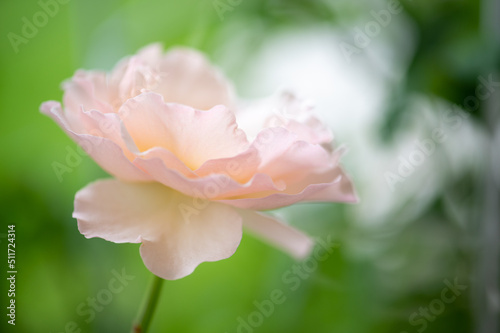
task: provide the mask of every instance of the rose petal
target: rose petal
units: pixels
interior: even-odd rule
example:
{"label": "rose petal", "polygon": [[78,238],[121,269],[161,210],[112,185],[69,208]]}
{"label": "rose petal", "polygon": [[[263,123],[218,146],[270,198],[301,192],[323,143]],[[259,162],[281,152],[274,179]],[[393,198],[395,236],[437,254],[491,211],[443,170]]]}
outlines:
{"label": "rose petal", "polygon": [[210,160],[206,162],[199,168],[195,172],[198,177],[205,177],[214,174],[225,174],[242,184],[249,182],[253,176],[257,173],[261,160],[258,151],[254,147],[250,147],[249,149],[233,157]]}
{"label": "rose petal", "polygon": [[188,105],[196,109],[203,110],[208,110],[217,105],[224,105],[232,109],[234,97],[233,89],[231,85],[221,72],[210,64],[203,54],[191,49],[183,48],[176,48],[167,52],[163,58],[160,65],[160,70],[162,78],[158,87],[153,90],[161,94],[167,102],[173,102]]}
{"label": "rose petal", "polygon": [[193,197],[215,200],[227,197],[232,197],[236,195],[243,195],[258,192],[267,192],[274,193],[285,189],[284,184],[277,184],[267,175],[259,173],[254,175],[249,182],[242,184],[225,174],[213,174],[200,178],[189,178],[175,170],[167,168],[160,158],[156,158],[144,159],[138,158],[134,160],[134,164],[144,170],[157,181],[180,192]]}
{"label": "rose petal", "polygon": [[315,116],[313,112],[314,108],[309,102],[300,99],[290,91],[285,91],[272,98],[273,100],[275,113],[267,118],[264,126],[273,127],[280,126],[285,128],[291,132],[297,135],[298,139],[313,144],[328,144],[333,140],[333,136],[329,128]]}
{"label": "rose petal", "polygon": [[157,43],[146,46],[141,49],[133,56],[123,58],[106,77],[109,84],[110,96],[112,96],[112,104],[116,112],[128,98],[132,98],[144,92],[151,91],[159,86],[162,76],[159,70],[163,53],[161,44]]}
{"label": "rose petal", "polygon": [[354,203],[358,202],[358,198],[351,181],[347,175],[343,171],[340,167],[336,167],[333,171],[329,172],[325,175],[310,175],[315,178],[327,176],[330,178],[333,173],[337,176],[328,183],[314,183],[314,180],[307,179],[303,180],[304,184],[308,183],[313,185],[308,185],[300,193],[287,193],[288,191],[292,192],[294,189],[289,189],[285,192],[272,194],[262,197],[246,197],[219,200],[217,201],[240,208],[259,210],[263,210],[274,209],[291,205],[300,202],[310,202],[314,201],[327,202],[337,202]]}
{"label": "rose petal", "polygon": [[161,61],[163,54],[163,47],[161,43],[154,43],[146,46],[142,48],[136,53],[139,58],[146,64],[156,69],[156,65],[157,67]]}
{"label": "rose petal", "polygon": [[[73,128],[78,124],[78,115],[82,107],[85,110],[96,109],[103,113],[108,113],[114,111],[112,106],[113,98],[112,94],[108,85],[106,73],[97,71],[88,71],[78,70],[72,78],[64,82],[63,85],[64,92],[63,101],[65,109],[68,113],[68,118]],[[74,114],[76,119],[71,119]]]}
{"label": "rose petal", "polygon": [[140,252],[145,264],[154,274],[166,279],[178,279],[190,274],[201,262],[222,260],[231,256],[236,250],[240,242],[242,233],[242,219],[234,209],[228,206],[207,201],[200,203],[173,190],[156,183],[125,183],[115,180],[102,180],[89,185],[78,192],[75,198],[75,209],[73,216],[77,219],[80,232],[88,238],[98,237],[115,242],[142,242]]}
{"label": "rose petal", "polygon": [[117,84],[118,88],[118,93],[121,103],[123,103],[129,99],[134,97],[144,92],[150,91],[158,86],[161,76],[151,67],[143,62],[137,55],[129,59],[126,68],[124,68],[123,75]]}
{"label": "rose petal", "polygon": [[[81,134],[74,131],[69,125],[61,108],[60,102],[49,101],[42,104],[40,111],[49,116],[76,142],[105,170],[119,179],[131,181],[139,181],[150,180],[151,177],[135,166],[126,156],[123,149],[114,141],[108,138],[97,135],[87,134]],[[88,122],[93,119],[87,117]],[[92,114],[97,117],[97,113]]]}
{"label": "rose petal", "polygon": [[219,70],[211,65],[204,55],[197,51],[185,48],[176,48],[170,50],[163,56],[161,44],[151,44],[138,51],[135,56],[124,58],[114,68],[109,77],[110,86],[120,86],[121,90],[120,98],[122,102],[146,90],[157,92],[163,96],[167,102],[179,103],[193,107],[200,110],[207,110],[217,105],[224,105],[232,109],[234,102],[234,96],[233,87]]}
{"label": "rose petal", "polygon": [[329,144],[333,140],[333,136],[329,128],[324,125],[313,113],[313,107],[305,101],[299,99],[292,93],[285,91],[268,98],[258,101],[242,107],[236,114],[239,126],[246,132],[249,137],[256,137],[258,133],[267,128],[275,128],[280,127],[284,128],[295,135],[296,139],[313,144]]}
{"label": "rose petal", "polygon": [[215,107],[207,111],[199,111],[183,105],[164,102],[162,96],[155,93],[144,93],[127,101],[120,110],[119,114],[128,132],[141,152],[156,147],[162,147],[173,153],[191,169],[196,170],[205,162],[209,160],[235,156],[247,149],[248,145],[244,132],[238,129],[233,113],[224,107]]}
{"label": "rose petal", "polygon": [[239,210],[240,215],[243,217],[243,224],[250,232],[285,251],[297,259],[301,259],[307,257],[312,249],[314,242],[308,236],[296,229],[272,216],[263,214],[248,210]]}
{"label": "rose petal", "polygon": [[326,127],[324,125],[320,120],[313,116],[309,115],[299,122],[299,120],[282,118],[277,121],[276,124],[281,123],[283,127],[284,127],[293,133],[297,134],[298,138],[309,143],[314,144],[327,144],[331,143],[333,139],[333,135],[330,130]]}
{"label": "rose petal", "polygon": [[288,187],[301,181],[309,175],[312,174],[322,173],[331,168],[332,164],[335,160],[324,148],[318,145],[313,145],[303,141],[297,141],[292,144],[280,155],[276,156],[266,165],[259,168],[259,172],[269,175],[274,181],[286,183]]}
{"label": "rose petal", "polygon": [[189,168],[174,154],[166,149],[159,147],[154,147],[144,152],[140,152],[136,153],[137,159],[135,164],[140,165],[139,160],[143,160],[156,159],[161,161],[166,169],[176,171],[182,175],[188,178],[198,178],[197,174]]}
{"label": "rose petal", "polygon": [[305,201],[328,202],[334,202],[357,203],[359,202],[359,198],[357,194],[352,181],[349,176],[345,173],[341,167],[337,167],[339,174],[336,179],[327,186],[320,187],[321,189],[317,191],[311,192],[307,195]]}
{"label": "rose petal", "polygon": [[[299,140],[295,134],[282,127],[268,128],[261,131],[253,142],[251,147],[256,148],[261,162],[256,171],[270,176],[275,183],[285,184],[287,188],[294,187],[304,179],[312,175],[326,172],[337,164],[338,160],[337,152],[331,153],[318,144],[312,144]],[[262,194],[255,194],[254,197],[258,196],[262,197]],[[299,191],[303,190],[307,184]]]}

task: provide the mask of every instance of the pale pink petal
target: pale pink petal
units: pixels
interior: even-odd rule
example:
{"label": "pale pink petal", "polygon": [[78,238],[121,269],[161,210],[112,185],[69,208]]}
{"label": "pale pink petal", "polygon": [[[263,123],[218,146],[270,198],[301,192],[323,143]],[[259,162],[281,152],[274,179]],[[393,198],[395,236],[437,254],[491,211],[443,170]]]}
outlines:
{"label": "pale pink petal", "polygon": [[134,164],[146,172],[157,181],[189,196],[214,200],[226,197],[232,197],[236,195],[243,195],[257,192],[261,193],[263,192],[276,193],[276,191],[281,191],[286,188],[282,184],[277,184],[267,175],[259,173],[254,175],[251,180],[244,184],[242,184],[235,180],[230,178],[228,174],[213,174],[200,178],[190,178],[175,170],[167,168],[161,158],[152,158],[146,159],[138,158],[134,160]]}
{"label": "pale pink petal", "polygon": [[327,144],[331,143],[333,139],[333,135],[330,130],[326,127],[324,125],[319,119],[312,115],[309,115],[300,120],[296,119],[290,119],[282,118],[276,121],[275,125],[279,124],[293,133],[297,134],[298,139],[305,141],[312,144]]}
{"label": "pale pink petal", "polygon": [[309,255],[314,243],[313,243],[312,239],[300,231],[272,216],[248,210],[239,210],[240,215],[243,217],[243,224],[250,232],[283,250],[298,259],[306,258]]}
{"label": "pale pink petal", "polygon": [[143,62],[138,56],[135,56],[130,58],[125,69],[124,68],[123,76],[118,83],[118,93],[121,103],[127,102],[127,99],[132,98],[142,93],[150,91],[157,87],[161,79],[160,74],[151,67]]}
{"label": "pale pink petal", "polygon": [[203,110],[208,110],[217,105],[224,105],[230,108],[233,106],[234,95],[232,86],[224,76],[217,68],[213,67],[205,56],[197,51],[185,48],[170,49],[161,60],[160,71],[162,78],[159,86],[153,90],[163,95],[165,101],[188,105],[196,109]]}
{"label": "pale pink petal", "polygon": [[139,58],[146,64],[150,66],[156,70],[160,63],[163,56],[163,47],[161,43],[152,43],[142,48],[136,53]]}
{"label": "pale pink petal", "polygon": [[354,203],[358,203],[359,199],[355,189],[352,181],[348,175],[338,166],[339,175],[334,181],[327,186],[322,187],[321,190],[315,191],[313,194],[312,192],[307,196],[305,200],[311,202],[311,201],[324,202],[337,202]]}
{"label": "pale pink petal", "polygon": [[143,152],[136,152],[135,155],[137,158],[136,165],[141,165],[140,160],[147,160],[152,159],[161,160],[161,161],[166,169],[175,171],[188,178],[198,178],[198,175],[189,168],[174,154],[168,150],[164,148],[160,147],[155,147]]}
{"label": "pale pink petal", "polygon": [[[288,189],[280,193],[276,193],[266,196],[250,197],[252,196],[229,199],[217,200],[220,202],[240,208],[258,210],[263,210],[274,209],[291,205],[300,202],[310,202],[314,201],[327,202],[337,202],[354,203],[358,202],[358,198],[351,181],[339,166],[324,175],[311,175],[309,179],[304,179],[302,183],[297,186],[300,187],[306,184],[311,184],[304,187],[302,191],[294,194],[292,189]],[[317,183],[318,178],[322,178],[327,177],[331,181],[324,183]],[[332,179],[332,174],[335,177]],[[289,191],[292,193],[286,193]]]}
{"label": "pale pink petal", "polygon": [[318,145],[313,145],[303,141],[296,141],[285,151],[280,155],[276,156],[270,163],[258,169],[261,172],[271,176],[274,181],[280,182],[284,182],[288,187],[292,185],[300,182],[310,174],[322,173],[332,168],[335,159],[322,147]]}
{"label": "pale pink petal", "polygon": [[[42,104],[40,111],[49,116],[76,142],[106,171],[119,179],[131,181],[139,181],[150,180],[151,177],[135,166],[126,156],[122,147],[111,139],[98,135],[77,133],[70,127],[61,108],[60,102],[49,101]],[[97,118],[86,117],[88,121],[97,120]],[[92,115],[98,117],[99,113],[93,112]],[[103,132],[93,134],[103,134]],[[85,116],[90,115],[81,113]]]}
{"label": "pale pink petal", "polygon": [[106,77],[110,87],[110,95],[113,96],[113,105],[116,111],[128,99],[136,96],[143,92],[150,91],[158,87],[162,76],[159,70],[163,51],[161,44],[157,43],[146,46],[141,49],[133,56],[123,58]]}
{"label": "pale pink petal", "polygon": [[209,160],[235,156],[247,149],[248,145],[244,132],[238,129],[233,113],[223,106],[215,107],[207,111],[199,111],[187,106],[173,103],[165,103],[161,95],[154,93],[145,93],[128,100],[121,108],[119,114],[128,132],[141,152],[145,151],[154,147],[162,147],[173,153],[191,169],[196,170],[204,163]]}
{"label": "pale pink petal", "polygon": [[198,177],[205,177],[214,174],[225,174],[242,184],[249,182],[256,173],[261,162],[258,150],[254,147],[249,147],[247,150],[233,157],[210,160],[206,162],[199,168],[195,172]]}
{"label": "pale pink petal", "polygon": [[333,136],[329,128],[322,122],[318,119],[314,113],[314,107],[307,101],[301,100],[291,92],[285,91],[274,97],[274,113],[267,118],[265,123],[265,127],[275,127],[280,126],[285,128],[291,132],[297,135],[298,139],[313,144],[328,144],[333,140]]}
{"label": "pale pink petal", "polygon": [[272,164],[278,158],[282,155],[297,141],[297,137],[292,133],[284,128],[280,127],[276,127],[274,128],[266,128],[259,132],[258,134],[251,144],[258,152],[260,160],[259,168],[264,168]]}
{"label": "pale pink petal", "polygon": [[312,174],[324,173],[333,167],[338,163],[337,152],[332,153],[328,151],[320,145],[316,144],[311,144],[301,140],[293,133],[286,129],[281,127],[267,128],[261,131],[251,145],[258,151],[261,162],[257,170],[257,172],[269,175],[275,183],[281,183],[285,184],[287,188],[299,183],[305,178]]}
{"label": "pale pink petal", "polygon": [[76,115],[76,119],[72,120],[73,114],[78,115],[81,109],[87,110],[94,109],[98,110],[103,113],[113,112],[113,106],[112,108],[113,98],[110,89],[108,85],[106,73],[97,71],[90,71],[78,70],[72,78],[64,82],[63,85],[64,92],[63,101],[65,109],[68,113],[68,119],[71,125],[73,126],[77,125],[79,119]]}
{"label": "pale pink petal", "polygon": [[[160,153],[156,156],[151,153],[154,149],[147,152],[141,157],[134,160],[134,164],[144,170],[156,180],[187,195],[214,200],[223,200],[227,203],[239,206],[242,199],[249,200],[256,208],[264,203],[268,207],[283,206],[290,202],[298,202],[313,194],[313,189],[320,191],[323,187],[338,186],[330,185],[339,175],[338,171],[330,175],[329,170],[341,170],[337,166],[338,158],[335,152],[332,156],[319,145],[311,145],[302,141],[295,141],[294,136],[286,130],[281,128],[265,129],[247,151],[232,158],[208,161],[199,169],[195,171],[195,176],[187,170],[182,170],[182,164],[172,156],[163,157]],[[320,187],[312,188],[305,192],[306,187],[311,184],[324,184]],[[272,200],[265,202],[270,195],[273,200],[277,195],[279,204]],[[244,180],[250,179],[246,182],[242,182],[239,176],[244,176]],[[352,200],[342,196],[342,200]],[[259,163],[263,165],[255,169]]]}
{"label": "pale pink petal", "polygon": [[313,144],[329,144],[333,141],[333,136],[329,128],[322,123],[313,112],[314,108],[309,103],[298,98],[292,93],[284,91],[268,98],[241,107],[236,113],[237,120],[240,127],[246,132],[249,137],[256,137],[258,133],[267,128],[275,128],[279,127],[284,128],[295,135],[296,139]]}
{"label": "pale pink petal", "polygon": [[93,183],[78,192],[75,199],[75,210],[73,216],[77,219],[80,232],[88,238],[98,237],[115,242],[142,242],[140,252],[146,266],[156,275],[166,279],[178,279],[190,274],[201,262],[221,260],[230,257],[236,250],[242,237],[242,217],[230,206],[206,201],[198,202],[158,183],[125,183],[115,180],[105,180]]}
{"label": "pale pink petal", "polygon": [[162,94],[167,102],[184,104],[200,110],[207,110],[217,105],[224,105],[232,109],[234,102],[234,96],[233,87],[219,70],[211,65],[204,55],[197,51],[185,48],[178,48],[170,50],[163,56],[161,44],[151,44],[138,51],[136,55],[122,59],[112,71],[108,79],[111,87],[120,87],[119,91],[113,91],[117,99],[122,103],[142,92],[153,91]]}

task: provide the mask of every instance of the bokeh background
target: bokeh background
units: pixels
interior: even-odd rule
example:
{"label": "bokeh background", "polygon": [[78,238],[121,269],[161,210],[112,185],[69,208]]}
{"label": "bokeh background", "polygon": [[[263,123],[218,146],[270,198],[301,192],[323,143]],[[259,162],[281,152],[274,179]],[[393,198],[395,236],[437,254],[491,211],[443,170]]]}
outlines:
{"label": "bokeh background", "polygon": [[[129,332],[151,277],[141,261],[137,244],[113,244],[100,239],[84,239],[71,216],[75,192],[96,179],[108,177],[90,158],[79,154],[76,145],[49,119],[37,111],[43,100],[62,100],[60,84],[79,68],[110,70],[118,60],[157,40],[167,48],[182,45],[200,49],[234,81],[239,95],[246,99],[266,97],[281,89],[290,89],[315,102],[318,114],[333,128],[337,142],[349,148],[342,162],[354,179],[362,202],[357,205],[329,204],[304,204],[276,212],[314,237],[332,237],[336,243],[335,251],[292,290],[282,276],[296,264],[291,258],[247,234],[235,255],[228,260],[200,265],[192,275],[180,280],[165,283],[151,332],[287,332],[292,333],[437,332],[499,332],[499,286],[500,83],[500,3],[496,0],[383,1],[283,0],[211,0],[207,1],[121,0],[0,1],[0,170],[1,266],[2,332]],[[17,225],[17,326],[6,325],[6,236],[8,223]],[[267,299],[274,289],[283,290],[287,300],[257,324],[243,329],[241,321],[250,322],[257,303]],[[91,316],[88,301],[107,290],[116,270],[134,278]],[[12,42],[13,34],[23,38],[24,18],[31,22],[47,3],[54,3],[45,22],[39,14],[40,27],[22,42]],[[448,283],[461,285],[460,294],[447,304],[441,300]],[[53,168],[54,162],[70,167],[59,180]],[[416,142],[434,142],[427,155]],[[442,140],[435,141],[436,130]]]}

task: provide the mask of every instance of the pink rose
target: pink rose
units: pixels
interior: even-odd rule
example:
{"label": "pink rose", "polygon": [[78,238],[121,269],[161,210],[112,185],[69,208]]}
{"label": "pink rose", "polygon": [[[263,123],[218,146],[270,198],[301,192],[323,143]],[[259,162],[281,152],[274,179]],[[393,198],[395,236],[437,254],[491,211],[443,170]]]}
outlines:
{"label": "pink rose", "polygon": [[77,71],[72,79],[64,83],[64,110],[59,102],[49,101],[42,104],[41,111],[55,120],[98,164],[116,178],[94,182],[76,193],[74,216],[77,220],[80,232],[88,238],[99,237],[118,243],[126,242],[141,243],[140,252],[146,266],[155,274],[166,279],[177,279],[190,274],[201,262],[221,260],[233,255],[242,237],[242,226],[282,248],[298,258],[307,256],[313,244],[309,237],[271,216],[256,211],[276,208],[307,201],[353,202],[357,199],[351,182],[339,165],[340,152],[331,149],[332,135],[311,113],[311,109],[293,96],[286,94],[243,108],[237,108],[231,85],[217,69],[213,68],[201,53],[180,47],[163,54],[161,46],[155,44],[140,50],[137,55],[124,59],[109,73],[97,71]]}

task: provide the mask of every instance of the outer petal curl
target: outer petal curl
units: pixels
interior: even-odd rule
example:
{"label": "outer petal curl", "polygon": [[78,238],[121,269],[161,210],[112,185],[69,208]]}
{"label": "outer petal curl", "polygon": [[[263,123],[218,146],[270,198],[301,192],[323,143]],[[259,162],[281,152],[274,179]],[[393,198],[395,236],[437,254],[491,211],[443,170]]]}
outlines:
{"label": "outer petal curl", "polygon": [[202,262],[221,260],[230,257],[236,250],[242,237],[242,219],[236,210],[226,205],[205,201],[202,207],[195,206],[192,199],[157,183],[126,183],[115,180],[102,180],[89,185],[77,193],[75,199],[75,209],[73,215],[78,221],[79,231],[88,238],[97,237],[119,243],[128,242],[135,243],[142,242],[140,252],[145,264],[152,273],[165,279],[178,279],[188,275]]}
{"label": "outer petal curl", "polygon": [[50,117],[75,141],[107,172],[120,179],[130,181],[140,181],[151,180],[150,176],[146,174],[132,163],[126,156],[131,153],[123,149],[125,145],[122,140],[121,136],[115,137],[121,132],[110,130],[107,138],[103,132],[99,130],[97,124],[100,118],[108,116],[111,125],[118,119],[114,119],[115,114],[103,115],[97,111],[89,112],[81,112],[81,117],[85,118],[91,128],[87,133],[78,133],[70,126],[62,109],[60,103],[52,101],[42,103],[41,111]]}

